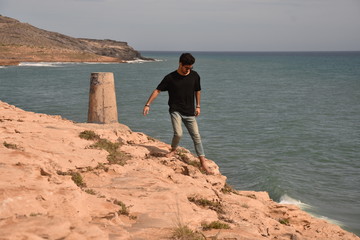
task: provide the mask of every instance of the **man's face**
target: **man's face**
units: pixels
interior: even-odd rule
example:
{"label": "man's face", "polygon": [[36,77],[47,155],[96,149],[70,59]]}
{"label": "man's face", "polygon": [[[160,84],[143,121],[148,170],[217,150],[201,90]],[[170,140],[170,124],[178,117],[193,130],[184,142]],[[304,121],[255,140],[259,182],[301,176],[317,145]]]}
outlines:
{"label": "man's face", "polygon": [[193,67],[193,65],[182,65],[182,63],[180,63],[180,68],[179,68],[181,76],[182,75],[188,75]]}

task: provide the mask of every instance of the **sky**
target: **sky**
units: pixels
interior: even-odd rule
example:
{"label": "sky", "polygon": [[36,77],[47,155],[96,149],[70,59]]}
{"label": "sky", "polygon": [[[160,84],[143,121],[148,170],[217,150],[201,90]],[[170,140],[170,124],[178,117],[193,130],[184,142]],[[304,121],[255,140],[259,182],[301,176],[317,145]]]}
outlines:
{"label": "sky", "polygon": [[0,15],[11,17],[43,29],[60,33],[74,37],[117,40],[124,41],[137,50],[170,51],[360,51],[360,0],[0,0]]}

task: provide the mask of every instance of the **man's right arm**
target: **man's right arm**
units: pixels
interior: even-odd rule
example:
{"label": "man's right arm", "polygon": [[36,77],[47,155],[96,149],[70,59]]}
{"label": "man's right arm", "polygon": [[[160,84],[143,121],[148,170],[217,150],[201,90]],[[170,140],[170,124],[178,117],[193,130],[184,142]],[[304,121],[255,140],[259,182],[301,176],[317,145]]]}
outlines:
{"label": "man's right arm", "polygon": [[144,107],[143,111],[143,115],[146,116],[149,112],[150,108],[150,104],[155,100],[160,93],[161,91],[157,89],[155,89],[150,96]]}

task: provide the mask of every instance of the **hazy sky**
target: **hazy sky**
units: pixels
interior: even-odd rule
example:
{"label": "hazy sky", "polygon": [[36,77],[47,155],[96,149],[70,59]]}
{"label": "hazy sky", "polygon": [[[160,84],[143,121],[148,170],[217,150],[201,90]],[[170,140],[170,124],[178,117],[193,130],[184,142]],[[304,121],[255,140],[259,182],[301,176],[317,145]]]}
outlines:
{"label": "hazy sky", "polygon": [[40,28],[61,33],[75,37],[110,39],[127,42],[137,50],[216,51],[320,51],[343,50],[360,50],[360,0],[0,0],[0,14],[26,22]]}

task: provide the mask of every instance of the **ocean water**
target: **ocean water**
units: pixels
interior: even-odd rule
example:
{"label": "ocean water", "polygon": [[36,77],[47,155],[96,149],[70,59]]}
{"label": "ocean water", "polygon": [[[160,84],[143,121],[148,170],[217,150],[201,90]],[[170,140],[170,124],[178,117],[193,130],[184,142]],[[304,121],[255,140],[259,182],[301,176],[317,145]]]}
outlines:
{"label": "ocean water", "polygon": [[[301,52],[293,53],[259,52],[235,53],[193,52],[197,60],[193,68],[201,75],[202,92],[201,115],[198,119],[206,155],[218,164],[222,173],[228,177],[228,183],[239,190],[267,191],[272,199],[279,202],[296,204],[316,217],[323,218],[339,225],[345,229],[360,236],[360,52]],[[172,133],[167,104],[167,93],[162,93],[151,106],[150,113],[147,117],[142,117],[142,109],[150,94],[166,74],[177,68],[179,52],[143,52],[144,56],[158,59],[154,62],[137,62],[121,64],[24,63],[20,66],[0,68],[0,99],[28,111],[57,115],[78,122],[86,122],[87,116],[88,98],[91,72],[114,72],[120,122],[127,125],[134,131],[139,131],[166,142],[170,142]],[[186,133],[180,144],[194,152],[190,137]]]}

